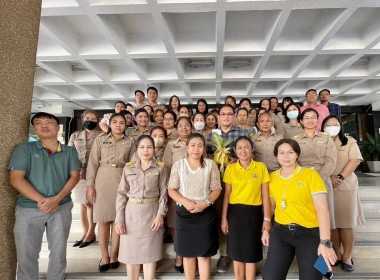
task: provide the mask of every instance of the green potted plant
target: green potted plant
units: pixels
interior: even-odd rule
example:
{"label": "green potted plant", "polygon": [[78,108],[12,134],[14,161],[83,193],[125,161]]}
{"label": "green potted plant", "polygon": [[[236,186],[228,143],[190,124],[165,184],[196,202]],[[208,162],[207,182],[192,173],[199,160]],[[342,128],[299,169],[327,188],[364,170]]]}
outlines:
{"label": "green potted plant", "polygon": [[380,143],[371,135],[367,133],[366,134],[368,140],[364,140],[358,143],[361,152],[363,157],[370,159],[371,160],[367,160],[367,163],[369,168],[371,172],[380,172],[380,160],[379,162],[380,156]]}

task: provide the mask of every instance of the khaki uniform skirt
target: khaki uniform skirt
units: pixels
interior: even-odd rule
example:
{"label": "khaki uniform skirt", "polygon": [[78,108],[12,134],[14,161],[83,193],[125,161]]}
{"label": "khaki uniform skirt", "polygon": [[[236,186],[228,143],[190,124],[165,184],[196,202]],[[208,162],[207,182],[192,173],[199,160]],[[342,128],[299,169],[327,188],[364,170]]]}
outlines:
{"label": "khaki uniform skirt", "polygon": [[121,168],[114,168],[110,166],[100,166],[97,172],[95,182],[96,195],[96,199],[94,205],[94,209],[93,218],[95,223],[103,222],[107,222],[114,221],[116,216],[116,210],[115,206],[118,187],[120,183],[123,170],[124,166]]}
{"label": "khaki uniform skirt", "polygon": [[78,183],[74,188],[72,192],[73,192],[73,201],[78,203],[81,204],[88,204],[88,201],[86,196],[87,186],[87,182],[85,179],[81,179]]}
{"label": "khaki uniform skirt", "polygon": [[156,202],[145,204],[136,204],[128,201],[125,210],[126,235],[120,235],[119,261],[126,264],[144,264],[156,262],[163,258],[163,227],[161,227],[156,231],[152,231],[151,227],[158,211],[158,202]]}

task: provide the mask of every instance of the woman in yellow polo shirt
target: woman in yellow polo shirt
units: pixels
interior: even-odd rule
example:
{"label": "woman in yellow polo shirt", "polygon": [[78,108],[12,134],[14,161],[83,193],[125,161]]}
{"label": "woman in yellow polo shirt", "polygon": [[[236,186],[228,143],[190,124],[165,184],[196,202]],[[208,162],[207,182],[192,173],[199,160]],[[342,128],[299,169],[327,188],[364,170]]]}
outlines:
{"label": "woman in yellow polo shirt", "polygon": [[271,173],[269,186],[270,200],[275,216],[275,222],[270,233],[270,239],[263,241],[269,244],[267,259],[263,271],[263,280],[285,280],[290,266],[296,255],[300,280],[322,280],[322,274],[313,267],[318,255],[322,255],[329,269],[329,271],[337,259],[330,240],[330,219],[327,200],[327,193],[326,188],[321,178],[316,171],[296,165],[301,152],[299,144],[293,139],[282,139],[275,144],[274,153],[282,168]]}
{"label": "woman in yellow polo shirt", "polygon": [[262,236],[268,238],[271,222],[270,206],[268,184],[270,180],[268,171],[264,163],[252,161],[251,157],[253,150],[253,144],[250,138],[241,135],[234,143],[234,149],[239,161],[228,166],[223,179],[225,183],[225,194],[223,204],[222,221],[221,225],[223,233],[228,235],[227,242],[227,254],[233,260],[235,279],[255,279],[256,269],[256,263],[263,259],[262,244]]}

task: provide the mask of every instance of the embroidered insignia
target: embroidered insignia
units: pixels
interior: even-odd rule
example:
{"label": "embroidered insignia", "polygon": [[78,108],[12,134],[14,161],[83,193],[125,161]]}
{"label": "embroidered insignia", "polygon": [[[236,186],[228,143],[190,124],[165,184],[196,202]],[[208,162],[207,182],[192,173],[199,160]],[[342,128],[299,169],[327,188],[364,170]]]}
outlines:
{"label": "embroidered insignia", "polygon": [[327,141],[322,140],[321,140],[316,143],[321,144],[327,143],[325,142]]}
{"label": "embroidered insignia", "polygon": [[177,144],[174,144],[173,147],[176,148],[180,148],[180,146],[177,142]]}
{"label": "embroidered insignia", "polygon": [[135,164],[137,162],[128,162],[127,161],[126,166],[131,166]]}
{"label": "embroidered insignia", "polygon": [[137,175],[136,174],[136,173],[128,173],[127,176]]}
{"label": "embroidered insignia", "polygon": [[149,172],[148,175],[153,176],[158,176],[159,174],[159,172]]}
{"label": "embroidered insignia", "polygon": [[159,166],[164,166],[164,162],[157,161],[156,164]]}
{"label": "embroidered insignia", "polygon": [[328,135],[328,133],[324,132],[319,132],[319,134],[324,135]]}

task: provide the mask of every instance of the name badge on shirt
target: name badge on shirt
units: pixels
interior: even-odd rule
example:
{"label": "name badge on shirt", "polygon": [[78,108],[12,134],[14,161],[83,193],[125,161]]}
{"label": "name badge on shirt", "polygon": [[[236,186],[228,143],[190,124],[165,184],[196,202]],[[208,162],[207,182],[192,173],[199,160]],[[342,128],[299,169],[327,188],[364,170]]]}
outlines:
{"label": "name badge on shirt", "polygon": [[177,143],[178,144],[174,144],[173,147],[176,148],[180,148],[181,146]]}
{"label": "name badge on shirt", "polygon": [[212,133],[215,133],[219,135],[219,136],[223,136],[222,135],[221,129],[212,129]]}
{"label": "name badge on shirt", "polygon": [[137,175],[136,174],[136,173],[128,173],[127,176]]}
{"label": "name badge on shirt", "polygon": [[316,143],[321,144],[327,143],[325,142],[327,141],[322,140],[321,140]]}
{"label": "name badge on shirt", "polygon": [[158,176],[159,174],[159,172],[149,172],[148,175],[153,176]]}
{"label": "name badge on shirt", "polygon": [[257,174],[253,174],[252,177],[252,178],[257,179],[258,179],[258,175]]}

